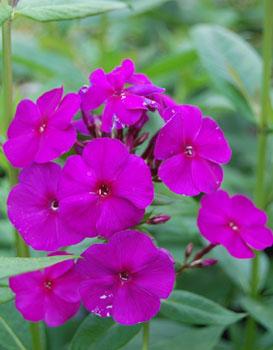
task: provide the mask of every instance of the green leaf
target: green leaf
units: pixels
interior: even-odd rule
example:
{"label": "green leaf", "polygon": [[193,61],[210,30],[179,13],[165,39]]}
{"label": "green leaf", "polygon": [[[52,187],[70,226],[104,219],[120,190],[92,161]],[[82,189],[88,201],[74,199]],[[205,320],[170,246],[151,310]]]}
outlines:
{"label": "green leaf", "polygon": [[[252,261],[250,260],[235,259],[231,256],[229,254],[224,248],[219,246],[214,249],[211,253],[211,256],[219,261],[219,265],[223,270],[228,277],[242,290],[247,293],[250,291],[251,269]],[[259,279],[259,290],[264,286],[269,267],[269,261],[267,256],[262,252],[260,254],[259,275],[258,273]],[[233,272],[236,271],[236,273]]]}
{"label": "green leaf", "polygon": [[100,318],[94,315],[90,314],[83,322],[78,329],[76,333],[71,342],[70,350],[98,350],[96,349],[105,350],[115,350],[119,349],[129,342],[141,329],[141,325],[129,326],[123,326],[115,323],[110,319]]}
{"label": "green leaf", "polygon": [[20,0],[16,8],[15,12],[15,16],[19,15],[33,19],[39,21],[53,21],[74,19],[87,17],[97,15],[106,12],[114,10],[119,10],[127,7],[127,5],[121,2],[117,1],[109,1],[75,0]]}
{"label": "green leaf", "polygon": [[[164,350],[168,349],[175,350],[211,350],[215,348],[223,331],[223,326],[212,326],[199,328],[185,326],[169,320],[155,319],[150,322],[150,333],[149,350]],[[122,350],[137,350],[141,349],[142,341],[142,334],[139,334],[126,346]]]}
{"label": "green leaf", "polygon": [[63,255],[61,256],[55,256],[39,258],[31,258],[9,257],[0,257],[0,278],[8,277],[19,274],[23,273],[37,270],[56,264],[56,263],[71,259],[75,259],[75,256],[71,255]]}
{"label": "green leaf", "polygon": [[8,286],[6,287],[4,287],[0,286],[0,304],[2,304],[6,303],[10,301],[14,298],[14,295]]}
{"label": "green leaf", "polygon": [[7,350],[26,350],[31,349],[31,342],[29,328],[29,323],[24,320],[20,314],[16,309],[13,303],[8,303],[0,306],[0,348]]}
{"label": "green leaf", "polygon": [[161,312],[164,316],[179,322],[195,325],[228,325],[236,322],[245,316],[243,314],[235,313],[226,309],[210,300],[198,295],[185,291],[175,290],[171,296],[168,300],[162,302]]}
{"label": "green leaf", "polygon": [[0,5],[0,25],[1,25],[7,20],[11,17],[12,13],[12,7],[5,2],[1,2]]}
{"label": "green leaf", "polygon": [[216,80],[230,84],[238,89],[248,102],[254,112],[257,111],[259,101],[262,70],[262,62],[261,58],[257,53],[247,42],[234,32],[219,26],[211,25],[197,25],[192,29],[191,34],[193,41],[203,64],[214,81]]}
{"label": "green leaf", "polygon": [[271,303],[259,301],[252,299],[248,297],[245,297],[241,299],[241,304],[244,309],[257,321],[267,329],[272,332],[273,332],[273,317],[272,319],[273,311],[273,305],[271,300]]}

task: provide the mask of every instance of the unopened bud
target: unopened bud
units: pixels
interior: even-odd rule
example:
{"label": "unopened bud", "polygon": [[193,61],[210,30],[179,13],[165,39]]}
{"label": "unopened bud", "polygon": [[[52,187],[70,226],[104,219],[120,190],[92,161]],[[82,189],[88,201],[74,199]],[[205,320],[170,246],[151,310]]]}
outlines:
{"label": "unopened bud", "polygon": [[215,265],[218,261],[219,260],[213,259],[206,259],[202,261],[202,265],[203,267],[207,267]]}
{"label": "unopened bud", "polygon": [[186,260],[191,256],[193,249],[194,246],[193,243],[189,243],[186,248],[185,251],[184,255]]}
{"label": "unopened bud", "polygon": [[170,220],[172,218],[168,215],[157,215],[159,216],[155,216],[150,218],[145,222],[148,224],[153,225],[162,224]]}

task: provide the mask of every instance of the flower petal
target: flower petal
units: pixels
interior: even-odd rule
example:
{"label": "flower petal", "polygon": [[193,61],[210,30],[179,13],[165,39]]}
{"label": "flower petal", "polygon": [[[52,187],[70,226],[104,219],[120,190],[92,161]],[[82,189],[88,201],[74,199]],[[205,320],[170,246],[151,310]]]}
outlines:
{"label": "flower petal", "polygon": [[49,117],[54,113],[61,101],[63,93],[63,87],[59,87],[61,88],[56,88],[49,91],[40,96],[37,100],[37,105],[43,117]]}
{"label": "flower petal", "polygon": [[172,191],[178,194],[193,196],[199,194],[200,190],[197,188],[195,186],[192,175],[192,162],[188,159],[182,155],[176,155],[164,161],[161,165],[159,169],[159,176],[162,180],[167,186]]}
{"label": "flower petal", "polygon": [[113,293],[113,286],[106,283],[105,284],[100,282],[100,285],[96,282],[89,280],[90,281],[85,281],[81,284],[80,291],[81,296],[84,306],[91,312],[101,317],[108,317],[112,315]]}
{"label": "flower petal", "polygon": [[74,270],[72,270],[57,279],[55,283],[53,291],[55,295],[56,295],[66,301],[72,303],[76,303],[80,301],[79,287],[81,280],[80,275]]}
{"label": "flower petal", "polygon": [[273,235],[271,230],[265,227],[257,226],[252,226],[250,227],[244,227],[240,230],[240,234],[243,239],[248,245],[257,250],[262,250],[271,246],[272,246],[273,242]]}
{"label": "flower petal", "polygon": [[40,287],[43,280],[43,276],[41,272],[37,271],[34,272],[26,273],[16,276],[9,278],[9,285],[13,292],[16,294],[15,299],[15,303],[16,307],[22,314],[25,319],[30,321],[35,322],[41,321],[44,317],[44,296]]}
{"label": "flower petal", "polygon": [[174,263],[168,255],[164,251],[159,251],[156,257],[155,257],[148,262],[145,267],[138,271],[134,278],[134,282],[139,287],[144,290],[161,298],[167,298],[172,291],[174,286],[175,280],[175,276]]}
{"label": "flower petal", "polygon": [[11,139],[5,142],[3,149],[6,156],[10,162],[14,167],[24,167],[30,165],[35,159],[39,146],[39,138],[32,132],[27,134],[17,137]]}
{"label": "flower petal", "polygon": [[267,220],[267,216],[265,212],[255,206],[253,202],[250,199],[243,195],[236,195],[232,197],[231,198],[231,211],[234,219],[237,223],[247,227],[252,225],[256,226],[260,225],[262,226],[266,224]]}
{"label": "flower petal", "polygon": [[200,192],[209,193],[215,191],[220,185],[222,181],[223,177],[223,171],[219,165],[206,160],[201,158],[192,158],[192,177],[194,185]]}
{"label": "flower petal", "polygon": [[177,154],[182,154],[183,150],[183,132],[184,124],[183,119],[181,115],[176,115],[167,122],[159,132],[156,141],[154,154],[156,159],[164,160],[165,159],[173,156]]}
{"label": "flower petal", "polygon": [[59,326],[63,324],[69,319],[75,315],[79,309],[80,305],[80,302],[74,303],[68,302],[55,295],[54,293],[50,293],[46,299],[45,302],[45,316],[44,320],[47,325],[51,327],[55,327]]}
{"label": "flower petal", "polygon": [[112,314],[114,320],[119,323],[125,325],[132,325],[137,323],[149,321],[153,317],[157,314],[160,308],[160,301],[158,297],[152,295],[148,292],[137,287],[132,284],[118,289],[114,299]]}
{"label": "flower petal", "polygon": [[64,129],[68,127],[71,123],[73,118],[78,111],[79,111],[80,105],[80,98],[78,94],[72,93],[68,93],[64,98],[56,111],[49,119],[49,124],[57,128],[58,129]]}
{"label": "flower petal", "polygon": [[224,245],[231,255],[237,258],[244,259],[253,258],[255,255],[252,250],[248,247],[240,236],[237,232],[233,232],[230,228],[224,228],[218,232],[219,238],[219,242],[223,245]]}
{"label": "flower petal", "polygon": [[215,121],[210,118],[204,118],[202,121],[202,126],[195,140],[195,144],[197,147],[199,156],[211,161],[224,164],[229,162],[231,158],[232,151],[224,136],[223,132]]}
{"label": "flower petal", "polygon": [[128,228],[138,224],[144,216],[145,209],[139,209],[126,199],[114,197],[110,197],[103,201],[100,205],[100,215],[97,221],[96,225],[98,234],[107,237],[111,236],[114,233]]}
{"label": "flower petal", "polygon": [[53,127],[53,125],[48,125],[45,131],[40,139],[39,149],[34,160],[38,163],[42,163],[47,162],[56,158],[67,152],[72,147],[76,140],[76,132],[72,125],[63,130]]}
{"label": "flower petal", "polygon": [[128,159],[129,155],[128,151],[125,145],[119,141],[115,139],[105,138],[99,138],[90,142],[84,149],[83,154],[83,158],[88,166],[95,171],[97,178],[107,181],[112,181],[116,178],[118,174],[122,169],[125,163]]}
{"label": "flower petal", "polygon": [[[131,201],[136,207],[141,208],[145,208],[150,205],[153,200],[154,196],[154,192],[150,170],[142,158],[134,155],[130,155],[127,162],[122,171],[118,175],[114,191],[117,196]],[[130,176],[127,175],[130,174]]]}
{"label": "flower petal", "polygon": [[40,112],[38,108],[35,103],[28,99],[24,99],[18,104],[15,115],[9,127],[7,132],[8,138],[15,138],[21,135],[32,133],[35,128],[39,123],[41,117]]}

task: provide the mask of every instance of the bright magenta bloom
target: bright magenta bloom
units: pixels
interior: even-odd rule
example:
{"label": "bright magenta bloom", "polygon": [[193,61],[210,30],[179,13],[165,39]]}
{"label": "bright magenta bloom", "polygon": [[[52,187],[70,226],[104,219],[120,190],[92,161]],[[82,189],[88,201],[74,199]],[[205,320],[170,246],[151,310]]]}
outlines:
{"label": "bright magenta bloom", "polygon": [[131,125],[137,122],[141,117],[144,111],[150,109],[154,110],[158,104],[148,97],[155,93],[160,93],[165,90],[152,84],[150,80],[143,74],[135,73],[135,67],[133,61],[125,59],[122,64],[109,73],[106,74],[102,69],[98,69],[91,73],[90,78],[91,86],[87,89],[81,90],[82,104],[82,108],[85,112],[94,110],[104,103],[105,106],[102,117],[102,130],[106,132],[110,132],[112,127],[121,128],[125,125]]}
{"label": "bright magenta bloom", "polygon": [[117,233],[111,237],[108,243],[104,244],[96,244],[87,249],[82,255],[83,259],[79,259],[77,263],[77,267],[83,278],[80,288],[80,293],[84,304],[88,310],[102,317],[107,317],[112,316],[116,322],[126,325],[130,325],[147,321],[156,315],[160,308],[160,299],[166,299],[174,288],[175,276],[174,262],[170,255],[165,251],[157,248],[154,244],[151,238],[140,232],[134,231],[125,231]]}
{"label": "bright magenta bloom", "polygon": [[62,196],[59,190],[59,182],[61,174],[61,167],[54,163],[48,163],[44,164],[34,164],[22,170],[19,177],[19,183],[11,191],[8,198],[8,217],[13,224],[27,243],[29,245],[35,249],[40,250],[52,251],[65,246],[77,243],[84,238],[81,229],[77,230],[70,228],[70,222],[73,221],[73,216],[68,216],[64,215],[61,201]]}
{"label": "bright magenta bloom", "polygon": [[221,184],[223,177],[223,173],[220,164],[224,164],[229,162],[231,157],[231,150],[226,140],[222,131],[216,122],[208,117],[202,118],[202,113],[197,107],[189,105],[182,105],[184,106],[172,107],[170,111],[173,115],[170,119],[165,116],[169,120],[161,130],[158,135],[155,147],[155,158],[163,161],[159,169],[159,176],[166,185],[175,193],[191,196],[197,195],[201,192],[209,193],[216,190]]}
{"label": "bright magenta bloom", "polygon": [[63,170],[63,175],[60,184],[60,190],[63,196],[62,205],[67,217],[73,218],[73,223],[76,230],[82,229],[82,233],[92,237],[99,235],[107,237],[116,232],[133,226],[139,223],[143,216],[146,208],[152,202],[154,195],[152,180],[149,168],[141,157],[129,153],[125,145],[116,139],[104,138],[99,138],[91,141],[84,149],[82,156],[72,156],[68,158]]}
{"label": "bright magenta bloom", "polygon": [[202,235],[213,244],[221,244],[228,250],[231,255],[237,258],[251,258],[255,256],[252,249],[261,250],[270,247],[273,243],[273,238],[272,231],[266,227],[267,216],[264,212],[256,207],[250,199],[242,195],[235,195],[230,197],[226,191],[219,190],[217,192],[205,195],[201,201],[201,207],[198,218],[198,225]]}
{"label": "bright magenta bloom", "polygon": [[[80,279],[79,275],[75,270],[75,266],[73,260],[68,260],[44,269],[43,271],[38,271],[26,273],[16,276],[10,278],[9,283],[10,287],[15,294],[15,303],[16,307],[21,313],[26,320],[34,322],[43,321],[49,326],[54,327],[61,325],[76,314],[80,306],[80,300],[79,289]],[[63,252],[54,254],[55,255],[68,254]]]}
{"label": "bright magenta bloom", "polygon": [[8,159],[14,167],[25,167],[33,162],[44,163],[54,159],[60,156],[69,150],[73,145],[76,139],[76,132],[71,124],[73,116],[77,113],[80,107],[80,99],[78,94],[72,93],[68,94],[62,98],[64,88],[60,87],[47,92],[40,96],[35,103],[27,99],[21,101],[18,105],[15,116],[8,130],[8,140],[3,147],[6,155]]}

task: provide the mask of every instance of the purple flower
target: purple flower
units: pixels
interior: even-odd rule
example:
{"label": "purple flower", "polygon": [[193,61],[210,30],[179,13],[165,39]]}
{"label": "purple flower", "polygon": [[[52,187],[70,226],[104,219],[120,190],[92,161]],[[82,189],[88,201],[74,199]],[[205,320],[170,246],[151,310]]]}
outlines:
{"label": "purple flower", "polygon": [[[79,292],[80,276],[75,270],[75,265],[72,260],[68,260],[44,269],[43,271],[38,271],[26,273],[9,278],[9,283],[10,287],[15,294],[15,303],[16,307],[27,321],[37,322],[43,320],[48,326],[55,327],[61,325],[76,314],[80,306],[80,297]],[[64,252],[51,255],[66,255],[67,253]]]}
{"label": "purple flower", "polygon": [[216,190],[221,184],[223,177],[223,172],[220,164],[228,163],[231,157],[231,150],[226,140],[222,131],[216,122],[208,117],[202,118],[201,112],[197,107],[189,105],[184,105],[171,108],[173,116],[160,131],[158,135],[155,147],[155,158],[163,161],[159,169],[159,176],[166,185],[175,193],[191,196],[196,195],[202,192],[208,193]]}
{"label": "purple flower", "polygon": [[264,212],[256,207],[250,199],[242,195],[235,195],[230,197],[226,191],[219,190],[217,192],[205,195],[202,199],[198,217],[198,225],[202,235],[213,244],[220,244],[224,246],[233,257],[240,258],[251,258],[255,256],[252,249],[261,250],[265,249],[273,244],[273,238],[272,231],[266,227],[267,216]]}
{"label": "purple flower", "polygon": [[105,106],[102,118],[102,131],[107,132],[111,131],[112,127],[121,128],[125,125],[131,125],[137,122],[141,117],[144,111],[150,109],[156,109],[157,103],[146,97],[165,90],[152,84],[148,78],[143,74],[136,74],[134,64],[130,59],[125,59],[120,66],[116,68],[111,72],[107,74],[101,69],[95,70],[90,76],[90,81],[91,85],[89,89],[81,90],[82,108],[85,112],[96,109],[105,102]]}
{"label": "purple flower", "polygon": [[35,249],[51,251],[67,245],[75,244],[84,238],[81,232],[70,228],[70,222],[74,217],[64,216],[61,201],[61,194],[59,190],[59,181],[61,174],[61,167],[54,163],[47,163],[45,164],[34,164],[22,170],[19,177],[19,183],[11,191],[8,198],[8,217],[13,224],[27,243],[29,245]]}
{"label": "purple flower", "polygon": [[73,218],[73,223],[76,230],[84,228],[86,229],[81,231],[91,237],[96,235],[109,236],[115,232],[131,227],[139,223],[143,216],[147,206],[151,204],[154,196],[153,187],[150,171],[143,159],[138,156],[130,154],[123,143],[115,139],[105,138],[98,138],[90,142],[84,149],[82,156],[72,156],[68,158],[63,170],[63,175],[60,184],[60,189],[64,197],[62,204],[67,217]]}
{"label": "purple flower", "polygon": [[15,116],[8,130],[8,140],[3,146],[5,154],[13,166],[18,167],[24,167],[30,164],[34,161],[38,163],[45,163],[58,157],[68,151],[72,146],[76,139],[76,133],[71,123],[73,116],[78,112],[80,105],[80,99],[78,95],[73,93],[68,94],[62,99],[64,88],[60,87],[47,92],[40,96],[35,103],[27,99],[21,101],[18,105]]}
{"label": "purple flower", "polygon": [[107,317],[112,316],[116,322],[126,325],[131,325],[149,320],[156,315],[160,308],[160,298],[167,299],[174,286],[175,278],[174,262],[169,254],[155,246],[151,238],[140,232],[136,231],[125,231],[117,233],[111,237],[107,244],[94,244],[83,253],[83,259],[78,260],[77,266],[83,277],[80,287],[80,293],[85,307],[92,312],[102,317]]}

